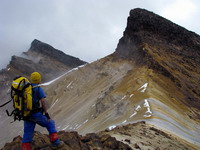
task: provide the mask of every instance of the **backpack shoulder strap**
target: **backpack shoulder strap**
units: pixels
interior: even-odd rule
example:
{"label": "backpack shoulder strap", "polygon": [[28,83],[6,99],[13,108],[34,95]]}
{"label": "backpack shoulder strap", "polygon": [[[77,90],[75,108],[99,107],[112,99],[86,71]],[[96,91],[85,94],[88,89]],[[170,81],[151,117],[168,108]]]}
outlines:
{"label": "backpack shoulder strap", "polygon": [[34,107],[33,111],[36,110],[41,110],[39,99],[40,87],[40,85],[32,85],[32,89],[36,89],[31,91],[33,91],[32,95],[34,95],[37,101],[33,101],[33,109]]}

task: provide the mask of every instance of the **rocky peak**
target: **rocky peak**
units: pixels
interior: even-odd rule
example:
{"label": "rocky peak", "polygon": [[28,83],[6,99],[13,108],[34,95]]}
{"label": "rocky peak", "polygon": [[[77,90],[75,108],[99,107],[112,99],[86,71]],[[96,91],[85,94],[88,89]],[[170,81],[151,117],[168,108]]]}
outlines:
{"label": "rocky peak", "polygon": [[2,86],[0,86],[0,99],[8,99],[10,95],[9,90],[12,79],[18,76],[24,76],[28,78],[32,72],[36,71],[41,73],[43,80],[43,82],[46,82],[50,80],[54,79],[59,76],[73,68],[85,64],[86,62],[79,59],[75,57],[71,56],[68,55],[59,50],[58,50],[47,44],[35,39],[31,44],[31,45],[30,49],[26,52],[25,52],[20,56],[12,56],[10,63],[7,67],[6,69],[2,69],[0,72],[0,82]]}
{"label": "rocky peak", "polygon": [[50,45],[42,42],[36,39],[31,43],[31,46],[29,50],[30,51],[32,51],[43,54],[44,55],[48,56],[58,61],[59,61],[64,64],[67,64],[72,67],[75,67],[83,64],[87,62],[81,60],[78,58],[71,56],[67,55],[63,52],[59,50],[56,49]]}
{"label": "rocky peak", "polygon": [[191,38],[198,38],[198,35],[189,31],[182,27],[152,12],[142,9],[137,8],[130,11],[130,15],[128,19],[128,22],[125,34],[129,35],[134,32],[139,32],[143,31],[151,33],[151,34],[155,34],[170,42],[187,45],[189,42],[191,45],[191,42],[194,43]]}
{"label": "rocky peak", "polygon": [[200,83],[200,58],[200,37],[196,34],[160,16],[146,10],[137,8],[130,11],[130,15],[128,18],[127,26],[122,37],[119,42],[116,50],[114,54],[118,59],[118,57],[135,61],[139,65],[144,65],[151,69],[152,69],[171,79],[184,94],[185,96],[184,101],[190,106],[200,108],[200,91],[198,87]]}
{"label": "rocky peak", "polygon": [[[135,46],[139,46],[140,48],[144,46],[143,44],[148,41],[149,42],[154,40],[155,44],[163,42],[167,44],[171,44],[179,45],[182,47],[193,47],[189,50],[195,52],[199,55],[200,41],[199,35],[187,30],[184,28],[160,16],[152,12],[142,9],[137,8],[130,11],[130,15],[128,18],[127,26],[125,32],[124,30],[124,35],[121,39],[116,50],[117,53],[120,53],[121,56],[125,56],[126,57],[135,55],[132,50],[128,52],[130,53],[129,54],[125,53],[125,50],[121,51],[123,46],[128,42],[129,42],[133,41]],[[180,50],[186,54],[185,50]],[[200,63],[199,59],[198,58],[198,63]]]}

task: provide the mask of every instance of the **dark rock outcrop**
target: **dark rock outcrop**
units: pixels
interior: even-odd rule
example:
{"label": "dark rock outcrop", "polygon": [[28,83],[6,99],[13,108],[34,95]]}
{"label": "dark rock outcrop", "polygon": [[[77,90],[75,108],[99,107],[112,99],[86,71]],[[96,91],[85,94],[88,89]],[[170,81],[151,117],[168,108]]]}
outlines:
{"label": "dark rock outcrop", "polygon": [[25,76],[25,77],[29,78],[30,74],[35,71],[40,72],[42,76],[42,81],[45,82],[54,79],[59,76],[71,69],[78,66],[85,64],[86,62],[79,59],[75,57],[71,56],[68,55],[59,50],[58,50],[47,44],[35,39],[31,44],[31,45],[30,49],[26,52],[25,52],[20,56],[12,56],[10,63],[7,67],[6,69],[2,69],[0,72],[0,102],[3,103],[4,101],[9,99],[9,95],[10,91],[9,91],[12,79],[18,76]]}
{"label": "dark rock outcrop", "polygon": [[128,21],[126,29],[123,36],[120,40],[114,55],[121,58],[134,60],[138,65],[145,65],[154,70],[171,79],[185,96],[183,102],[190,106],[200,109],[200,92],[199,88],[200,80],[200,40],[200,36],[180,26],[175,24],[168,20],[153,13],[143,9],[135,9],[130,11],[130,16],[128,17]]}
{"label": "dark rock outcrop", "polygon": [[[110,150],[132,150],[132,148],[125,144],[117,140],[109,135],[98,136],[98,135],[94,133],[88,134],[85,136],[81,136],[76,132],[70,132],[60,131],[58,134],[60,139],[65,143],[65,146],[59,149],[62,150],[95,150],[99,149]],[[38,132],[35,132],[32,144],[31,145],[32,149],[35,150],[50,150],[53,148],[51,148],[48,135],[45,135]],[[19,136],[18,136],[10,143],[6,143],[4,147],[0,150],[20,150],[21,139],[23,139]]]}
{"label": "dark rock outcrop", "polygon": [[43,55],[51,57],[51,58],[61,62],[61,63],[66,64],[71,67],[73,68],[81,65],[86,63],[86,62],[81,60],[78,58],[71,56],[67,55],[61,51],[56,49],[51,46],[36,39],[31,43],[31,46],[29,51],[32,51],[43,54]]}

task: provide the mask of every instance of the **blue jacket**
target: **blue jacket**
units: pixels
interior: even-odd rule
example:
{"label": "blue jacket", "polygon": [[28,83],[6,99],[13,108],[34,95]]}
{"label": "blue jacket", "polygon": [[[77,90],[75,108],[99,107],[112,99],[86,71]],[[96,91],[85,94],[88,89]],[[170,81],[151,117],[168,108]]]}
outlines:
{"label": "blue jacket", "polygon": [[38,87],[38,84],[32,84],[33,88],[32,92],[33,104],[33,109],[39,108],[40,106],[39,102],[42,98],[46,98],[46,96],[43,89],[40,87]]}

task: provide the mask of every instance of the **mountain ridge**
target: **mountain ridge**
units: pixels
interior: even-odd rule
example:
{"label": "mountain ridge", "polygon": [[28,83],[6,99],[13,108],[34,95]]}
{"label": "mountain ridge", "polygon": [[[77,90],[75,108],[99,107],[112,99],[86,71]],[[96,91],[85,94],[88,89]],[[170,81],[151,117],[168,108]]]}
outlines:
{"label": "mountain ridge", "polygon": [[[94,150],[98,149],[111,150],[133,150],[140,149],[144,150],[148,149],[152,149],[152,148],[157,150],[174,148],[176,147],[182,150],[195,150],[196,148],[192,146],[188,143],[186,141],[182,141],[177,137],[147,124],[144,122],[137,122],[139,123],[129,124],[124,126],[120,126],[116,128],[111,130],[107,129],[98,133],[89,133],[83,136],[79,135],[76,131],[59,131],[58,134],[61,140],[64,141],[66,145],[59,150],[89,150],[93,149]],[[32,144],[32,149],[37,150],[51,150],[49,139],[48,135],[42,134],[39,132],[34,132],[34,138]],[[16,136],[11,143],[6,143],[4,147],[0,150],[9,150],[12,148],[16,150],[20,148],[22,138],[20,136]],[[167,141],[161,144],[161,139]],[[131,138],[132,134],[135,136]]]}
{"label": "mountain ridge", "polygon": [[[115,56],[127,59],[131,59],[135,61],[140,65],[146,65],[150,68],[170,78],[179,88],[185,95],[184,101],[188,105],[200,109],[200,91],[198,87],[200,82],[199,78],[200,70],[197,68],[200,68],[200,60],[198,59],[200,56],[200,39],[199,35],[187,30],[181,26],[177,25],[166,19],[146,10],[142,9],[135,9],[130,11],[130,15],[128,18],[127,26],[122,37],[119,42],[115,52]],[[192,83],[191,82],[190,78],[193,78]],[[199,118],[200,116],[195,116]]]}
{"label": "mountain ridge", "polygon": [[31,46],[29,50],[30,51],[32,51],[44,54],[53,58],[56,60],[57,60],[63,63],[63,64],[67,64],[71,67],[73,68],[81,65],[87,62],[81,60],[78,58],[68,55],[63,52],[59,50],[54,48],[51,46],[36,39],[34,39],[31,44]]}
{"label": "mountain ridge", "polygon": [[[1,70],[0,73],[0,105],[4,104],[6,102],[11,99],[10,94],[11,87],[11,83],[14,78],[18,76],[23,76],[28,78],[29,80],[31,73],[36,71],[41,73],[43,82],[47,82],[56,78],[70,70],[76,66],[82,65],[86,63],[86,62],[79,59],[75,57],[65,54],[61,51],[60,51],[45,43],[38,40],[34,40],[31,44],[30,48],[27,52],[23,52],[20,56],[12,56],[10,63],[8,64],[6,68]],[[5,110],[8,109],[8,110],[12,110],[12,103],[8,104],[0,109],[1,114],[0,115],[1,121],[0,128],[3,128],[2,134],[6,135],[6,137],[0,136],[0,145],[8,138],[9,140],[12,136],[7,136],[7,133],[15,135],[15,129],[13,132],[9,133],[9,128],[13,127],[10,123],[12,119],[8,117]],[[17,123],[15,123],[18,129],[21,126]],[[19,134],[18,131],[17,134]]]}
{"label": "mountain ridge", "polygon": [[[187,41],[183,45],[184,38],[175,35],[185,29],[176,25],[153,13],[143,9],[133,9],[130,13],[125,31],[123,36],[120,40],[115,52],[104,58],[77,68],[70,71],[44,87],[50,105],[49,112],[50,116],[56,121],[58,130],[75,131],[84,136],[88,133],[98,132],[107,133],[118,140],[129,145],[133,149],[191,149],[198,149],[200,146],[199,128],[200,123],[199,116],[200,115],[198,89],[198,85],[200,77],[199,68],[199,51],[196,51],[199,45],[199,36],[189,31],[184,31],[183,37],[192,37],[188,41],[193,41],[191,48]],[[164,29],[162,25],[158,26],[163,22],[171,25],[169,28]],[[21,134],[20,129],[16,128],[16,134]],[[146,126],[146,123],[152,125],[150,128]],[[170,136],[175,134],[175,139]],[[41,128],[40,132],[45,133]],[[170,144],[167,147],[164,143]],[[167,33],[173,33],[168,36]],[[172,37],[172,42],[169,41]],[[141,121],[142,123],[136,124]],[[141,139],[148,138],[145,140]],[[150,140],[157,139],[153,141]]]}

